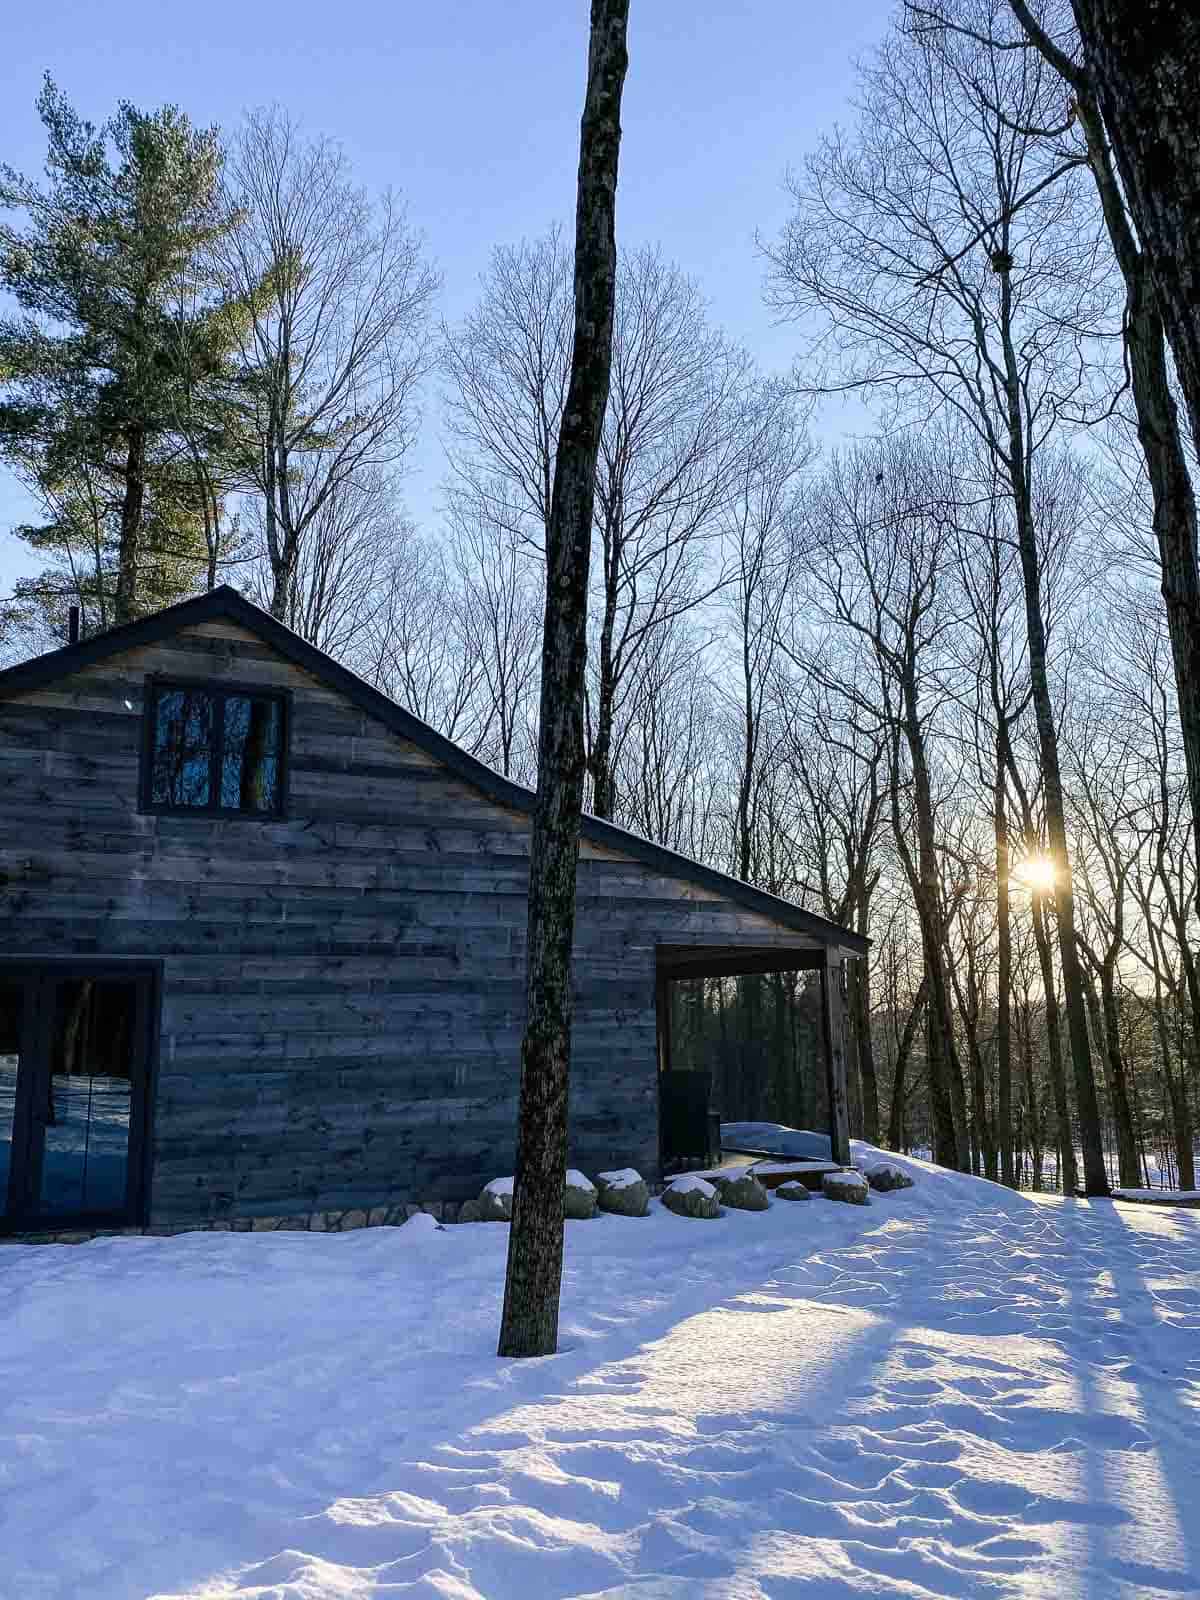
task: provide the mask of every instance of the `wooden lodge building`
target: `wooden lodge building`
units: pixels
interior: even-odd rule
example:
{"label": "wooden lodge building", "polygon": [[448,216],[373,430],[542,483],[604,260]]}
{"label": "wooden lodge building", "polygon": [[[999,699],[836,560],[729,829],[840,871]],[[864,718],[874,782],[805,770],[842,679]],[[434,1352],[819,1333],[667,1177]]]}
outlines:
{"label": "wooden lodge building", "polygon": [[[325,1228],[395,1220],[421,1204],[446,1213],[513,1162],[524,988],[527,869],[532,795],[474,759],[226,586],[147,618],[0,672],[0,1231],[27,1236],[83,1236],[96,1231],[283,1225]],[[814,915],[609,824],[585,818],[579,866],[570,1163],[589,1171],[628,1165],[655,1179],[676,1154],[660,1105],[671,1074],[668,987],[676,978],[818,968],[834,1158],[847,1160],[842,996],[845,959],[864,954],[866,941]]]}

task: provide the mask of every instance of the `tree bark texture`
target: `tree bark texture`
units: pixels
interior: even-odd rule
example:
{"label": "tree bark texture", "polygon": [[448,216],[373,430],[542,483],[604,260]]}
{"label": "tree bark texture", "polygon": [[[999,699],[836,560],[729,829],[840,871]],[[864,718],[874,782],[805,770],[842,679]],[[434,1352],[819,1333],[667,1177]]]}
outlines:
{"label": "tree bark texture", "polygon": [[829,1104],[829,1128],[833,1161],[848,1166],[850,1159],[849,1128],[846,1071],[845,1009],[842,993],[842,979],[845,969],[843,961],[832,961],[827,958],[821,969],[822,1030]]}
{"label": "tree bark texture", "polygon": [[1004,776],[1005,766],[1003,751],[998,748],[995,772],[994,799],[997,917],[997,992],[995,1044],[997,1068],[997,1117],[1001,1183],[1016,1188],[1012,1107],[1012,1040],[1011,1017],[1012,957],[1008,821]]}
{"label": "tree bark texture", "polygon": [[1146,464],[1153,505],[1153,525],[1160,558],[1161,588],[1165,604],[1186,765],[1196,858],[1200,861],[1200,561],[1198,550],[1196,502],[1176,404],[1170,386],[1163,319],[1146,252],[1139,248],[1113,166],[1101,115],[1090,87],[1086,82],[1077,87],[1077,107],[1109,237],[1126,289],[1124,337],[1139,440]]}
{"label": "tree bark texture", "polygon": [[1033,925],[1045,1000],[1047,1056],[1047,1066],[1055,1107],[1057,1141],[1064,1194],[1072,1193],[1078,1182],[1068,1091],[1062,1061],[1060,1012],[1055,981],[1048,915],[1042,895],[1036,893],[1033,898]]}
{"label": "tree bark texture", "polygon": [[1200,10],[1193,0],[1071,0],[1082,44],[1083,70],[1099,105],[1149,272],[1189,412],[1193,439],[1200,452],[1200,191],[1200,120],[1196,113],[1200,68]]}
{"label": "tree bark texture", "polygon": [[556,1349],[563,1246],[563,1199],[567,1154],[567,1106],[572,1009],[571,974],[578,848],[585,772],[583,718],[588,583],[596,462],[610,379],[616,268],[615,215],[622,91],[627,67],[628,0],[592,0],[587,88],[581,126],[576,215],[574,336],[569,387],[558,439],[547,546],[537,791],[531,843],[527,959],[527,1015],[522,1051],[515,1187],[498,1354],[523,1357],[552,1354]]}

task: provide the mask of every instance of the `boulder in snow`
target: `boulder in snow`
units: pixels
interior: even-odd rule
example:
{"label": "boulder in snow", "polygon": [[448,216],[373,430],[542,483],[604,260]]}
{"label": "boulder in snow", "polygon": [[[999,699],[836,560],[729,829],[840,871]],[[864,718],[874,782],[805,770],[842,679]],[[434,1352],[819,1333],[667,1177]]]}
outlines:
{"label": "boulder in snow", "polygon": [[481,1192],[477,1199],[465,1202],[459,1212],[459,1222],[490,1221],[509,1222],[512,1216],[513,1177],[494,1179]]}
{"label": "boulder in snow", "polygon": [[914,1178],[896,1163],[881,1161],[864,1166],[862,1171],[871,1189],[881,1192],[886,1192],[914,1186]]}
{"label": "boulder in snow", "polygon": [[598,1202],[600,1210],[627,1216],[642,1217],[648,1214],[649,1189],[647,1185],[638,1172],[632,1168],[597,1174]]}
{"label": "boulder in snow", "polygon": [[715,1219],[721,1214],[717,1190],[713,1184],[702,1178],[689,1174],[676,1179],[665,1189],[661,1197],[664,1206],[677,1215],[702,1219]]}
{"label": "boulder in snow", "polygon": [[769,1208],[769,1199],[766,1189],[750,1172],[735,1176],[715,1175],[709,1180],[717,1191],[721,1204],[732,1208],[753,1211],[761,1211]]}
{"label": "boulder in snow", "polygon": [[802,1182],[792,1179],[779,1184],[774,1190],[774,1194],[780,1199],[799,1202],[808,1201],[811,1197],[809,1189]]}
{"label": "boulder in snow", "polygon": [[424,1212],[416,1212],[404,1222],[402,1236],[405,1243],[417,1242],[430,1236],[435,1231],[444,1231],[442,1224],[431,1214]]}
{"label": "boulder in snow", "polygon": [[826,1173],[822,1179],[822,1191],[825,1197],[831,1200],[860,1205],[867,1205],[869,1193],[867,1180],[861,1173],[853,1171],[844,1171],[833,1173]]}
{"label": "boulder in snow", "polygon": [[597,1211],[597,1189],[583,1173],[573,1169],[567,1172],[564,1193],[563,1216],[568,1219],[589,1219],[595,1216]]}

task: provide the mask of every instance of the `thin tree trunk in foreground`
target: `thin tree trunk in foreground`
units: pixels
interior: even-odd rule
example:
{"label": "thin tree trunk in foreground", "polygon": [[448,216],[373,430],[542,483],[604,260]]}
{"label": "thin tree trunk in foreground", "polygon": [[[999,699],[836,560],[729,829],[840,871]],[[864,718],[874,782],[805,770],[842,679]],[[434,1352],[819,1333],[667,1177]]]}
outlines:
{"label": "thin tree trunk in foreground", "polygon": [[592,0],[587,89],[581,127],[575,250],[575,321],[570,383],[559,435],[546,548],[546,600],[543,640],[537,787],[530,856],[527,974],[527,1018],[523,1042],[515,1185],[499,1346],[500,1356],[541,1356],[556,1351],[563,1247],[563,1200],[567,1154],[567,1102],[572,1011],[571,972],[578,848],[584,779],[583,709],[589,560],[597,453],[609,389],[616,273],[615,212],[622,90],[626,71],[628,0]]}

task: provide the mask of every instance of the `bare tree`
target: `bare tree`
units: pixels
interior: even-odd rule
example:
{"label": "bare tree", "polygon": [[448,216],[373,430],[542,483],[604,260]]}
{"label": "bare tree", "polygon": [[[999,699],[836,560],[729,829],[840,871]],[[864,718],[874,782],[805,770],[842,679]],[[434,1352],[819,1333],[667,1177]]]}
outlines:
{"label": "bare tree", "polygon": [[559,429],[546,542],[546,599],[542,657],[537,789],[530,860],[526,1028],[523,1036],[516,1172],[499,1349],[500,1355],[537,1356],[556,1351],[563,1244],[563,1199],[567,1153],[567,1106],[572,1013],[571,970],[578,851],[584,786],[583,699],[587,646],[588,581],[597,455],[609,392],[616,280],[615,207],[620,136],[620,105],[627,63],[628,0],[592,0],[586,99],[581,126],[575,249],[575,320],[569,384]]}
{"label": "bare tree", "polygon": [[[946,955],[946,929],[937,838],[935,784],[930,751],[930,723],[948,694],[936,664],[957,618],[954,599],[943,583],[956,516],[956,468],[952,454],[929,450],[910,439],[890,438],[861,446],[834,461],[809,501],[795,560],[808,579],[792,600],[799,614],[789,652],[802,670],[832,685],[868,732],[884,736],[888,751],[887,785],[894,842],[917,910],[928,989],[932,1054],[930,1073],[935,1159],[945,1165],[967,1170],[966,1113]],[[852,667],[826,665],[820,636],[813,638],[813,616],[821,616],[857,648]]]}
{"label": "bare tree", "polygon": [[[674,619],[694,609],[718,581],[705,570],[725,496],[754,435],[755,410],[743,405],[753,377],[748,357],[709,326],[700,289],[652,247],[622,255],[618,267],[612,379],[597,465],[594,510],[597,615],[588,707],[588,764],[595,815],[612,818],[620,807],[614,784],[613,740],[623,700],[643,658]],[[475,516],[538,548],[543,545],[550,507],[551,476],[566,390],[570,294],[569,264],[556,229],[543,239],[494,251],[479,305],[458,327],[444,329],[444,364],[456,499],[474,503]]]}
{"label": "bare tree", "polygon": [[[865,103],[857,144],[830,140],[807,166],[807,183],[795,185],[797,212],[773,254],[775,303],[791,315],[816,312],[838,359],[825,379],[829,387],[864,388],[888,395],[895,412],[950,408],[973,430],[1001,473],[1011,501],[1024,587],[1029,663],[1050,845],[1056,868],[1055,903],[1087,1189],[1107,1192],[1082,974],[1074,937],[1074,904],[1052,694],[1034,485],[1035,461],[1066,408],[1086,408],[1088,338],[1103,330],[1103,298],[1079,267],[1093,252],[1094,224],[1079,203],[1077,172],[1083,157],[1047,160],[1041,140],[1022,129],[1042,121],[1050,70],[1029,52],[997,53],[959,34],[933,40],[892,36],[863,75]],[[985,33],[999,0],[980,0]]]}
{"label": "bare tree", "polygon": [[467,742],[472,751],[508,776],[536,782],[536,708],[542,620],[536,591],[540,568],[504,524],[481,520],[477,502],[451,502],[451,554],[458,577],[458,620],[460,647],[474,671],[476,728]]}
{"label": "bare tree", "polygon": [[1004,15],[992,18],[1000,37],[981,35],[970,26],[974,8],[949,4],[931,7],[907,0],[907,9],[917,29],[947,29],[966,33],[996,51],[1008,51],[1024,36],[1060,77],[1071,102],[1064,120],[1041,131],[1057,147],[1075,126],[1094,180],[1113,255],[1125,285],[1124,340],[1128,381],[1153,509],[1153,526],[1160,567],[1160,585],[1167,612],[1188,775],[1195,849],[1200,855],[1200,566],[1198,558],[1196,501],[1168,369],[1167,344],[1160,294],[1174,295],[1179,286],[1160,282],[1164,271],[1172,277],[1181,270],[1174,256],[1155,261],[1153,247],[1145,244],[1137,221],[1139,198],[1120,182],[1101,104],[1100,79],[1103,64],[1085,65],[1081,43],[1061,3],[1035,10],[1023,0],[1009,0],[1017,22],[1016,36],[1003,30]]}
{"label": "bare tree", "polygon": [[[826,917],[865,935],[871,925],[873,900],[880,878],[880,837],[889,812],[888,785],[890,741],[881,722],[865,725],[852,704],[830,687],[829,658],[825,655],[820,679],[811,674],[782,679],[777,686],[780,703],[779,763],[795,797],[794,828],[798,880]],[[857,1082],[851,1095],[851,1108],[861,1110],[861,1127],[851,1130],[875,1144],[880,1139],[879,1098],[871,1023],[871,963],[855,962],[849,977],[849,1008],[854,1036]]]}
{"label": "bare tree", "polygon": [[620,803],[617,820],[652,840],[699,860],[721,860],[728,836],[720,812],[725,793],[725,773],[714,734],[718,707],[705,656],[707,636],[696,633],[682,617],[661,631],[655,650],[644,654],[624,701],[614,738],[614,761]]}
{"label": "bare tree", "polygon": [[414,435],[416,390],[431,361],[426,321],[437,282],[400,204],[388,193],[376,205],[353,183],[342,151],[329,139],[306,140],[287,114],[275,107],[247,115],[225,168],[228,204],[237,221],[217,245],[217,275],[230,310],[230,334],[237,347],[244,470],[263,498],[263,535],[272,575],[271,612],[282,621],[292,607],[303,543],[331,499],[346,485],[400,462]]}
{"label": "bare tree", "polygon": [[[299,543],[281,620],[311,643],[351,665],[358,665],[361,642],[369,635],[387,595],[388,577],[401,550],[414,539],[413,527],[400,509],[394,480],[379,468],[364,468],[358,475],[342,480],[332,494],[323,498]],[[265,505],[256,497],[247,505],[246,526],[255,556],[249,579],[253,598],[277,615],[275,570],[265,536]],[[295,469],[300,482],[311,465],[307,462]]]}
{"label": "bare tree", "polygon": [[478,724],[476,709],[481,667],[464,649],[461,598],[444,548],[405,529],[405,537],[391,546],[387,568],[381,583],[381,599],[355,649],[360,670],[373,684],[447,737],[468,743]]}
{"label": "bare tree", "polygon": [[781,386],[768,382],[761,386],[747,409],[747,445],[735,470],[731,470],[721,521],[726,579],[719,605],[731,624],[723,632],[735,659],[730,663],[739,730],[740,756],[738,768],[733,860],[735,873],[745,881],[762,881],[762,872],[755,872],[756,798],[758,794],[766,710],[775,685],[775,668],[787,594],[800,477],[813,455],[802,417]]}
{"label": "bare tree", "polygon": [[996,999],[995,1052],[997,1083],[997,1138],[1001,1182],[1015,1187],[1011,1000],[1012,996],[1011,867],[1012,810],[1008,774],[1014,759],[1014,739],[1030,700],[1025,643],[1019,617],[1022,600],[1020,571],[1003,512],[1004,500],[986,489],[979,501],[960,520],[956,551],[958,579],[969,605],[963,637],[965,680],[968,684],[970,740],[979,790],[990,802],[993,823],[996,944]]}

